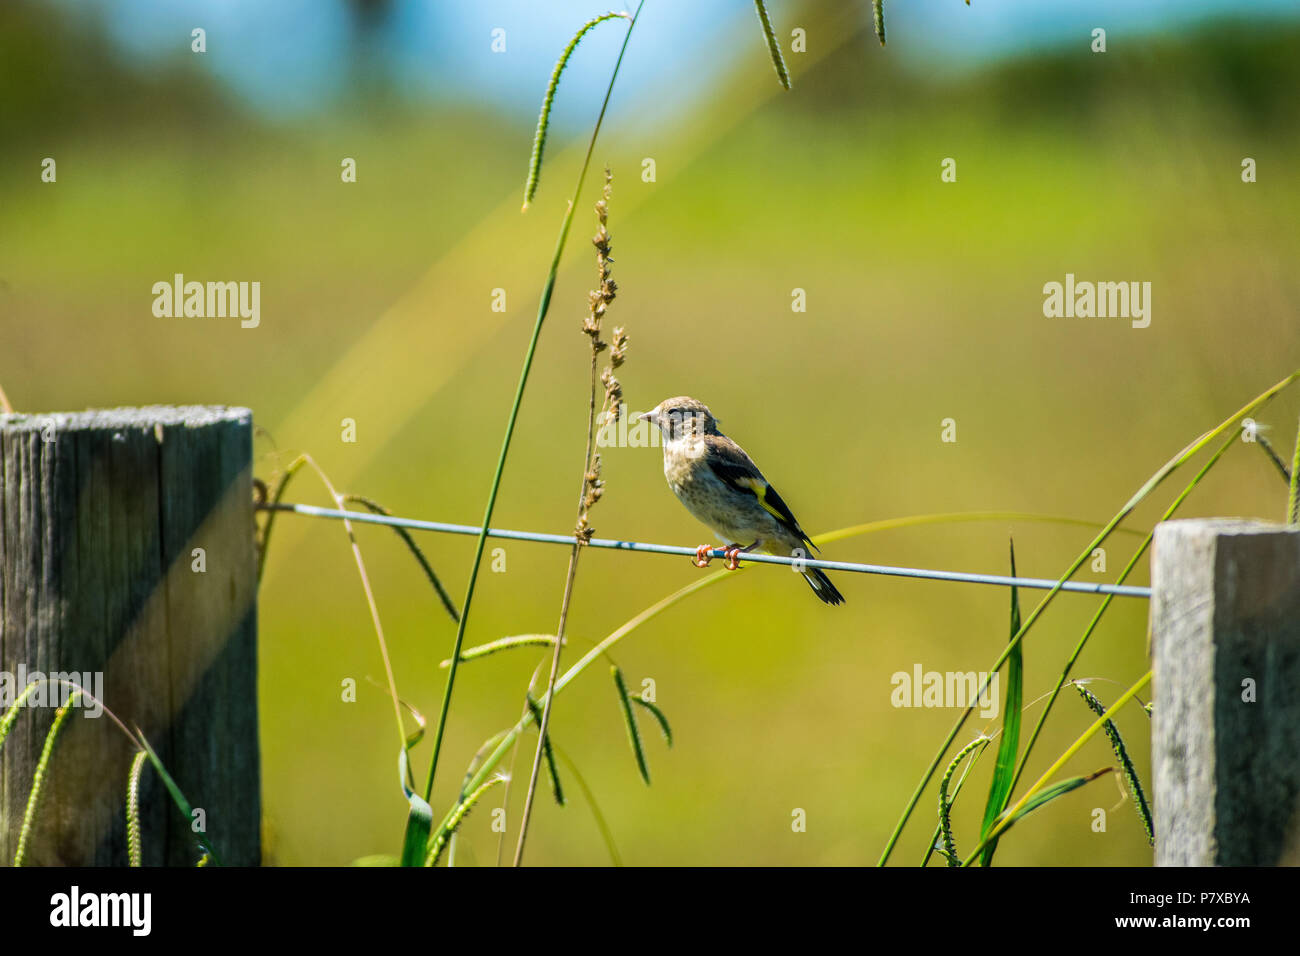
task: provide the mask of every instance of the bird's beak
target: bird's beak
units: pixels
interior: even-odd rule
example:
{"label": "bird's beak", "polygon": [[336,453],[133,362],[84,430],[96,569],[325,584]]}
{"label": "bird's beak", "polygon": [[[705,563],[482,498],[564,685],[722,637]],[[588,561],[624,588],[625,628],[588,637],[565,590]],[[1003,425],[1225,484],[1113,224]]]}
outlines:
{"label": "bird's beak", "polygon": [[637,416],[639,421],[655,422],[656,418],[656,414],[654,410],[652,410]]}

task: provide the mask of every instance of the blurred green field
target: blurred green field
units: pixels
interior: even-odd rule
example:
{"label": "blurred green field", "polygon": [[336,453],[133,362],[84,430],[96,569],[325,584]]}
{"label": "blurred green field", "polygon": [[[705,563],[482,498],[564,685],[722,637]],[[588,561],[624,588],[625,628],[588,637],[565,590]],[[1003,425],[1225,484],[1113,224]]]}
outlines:
{"label": "blurred green field", "polygon": [[[643,127],[617,97],[595,158],[615,172],[610,222],[620,294],[606,322],[628,328],[633,346],[620,377],[633,411],[683,392],[705,400],[814,533],[877,519],[938,512],[1009,510],[1105,521],[1167,457],[1300,365],[1300,193],[1295,184],[1300,30],[1215,27],[1095,58],[1083,46],[942,82],[915,75],[856,33],[819,61],[792,60],[794,90],[782,93],[759,46],[699,113],[675,128]],[[583,134],[555,133],[534,208],[518,215],[532,124],[513,115],[352,104],[289,124],[250,119],[181,67],[127,83],[112,63],[89,60],[15,121],[0,147],[0,382],[19,411],[175,402],[249,405],[270,436],[258,446],[260,476],[308,450],[340,485],[407,515],[476,525]],[[651,677],[676,735],[671,752],[645,724],[653,787],[639,780],[606,666],[596,666],[558,700],[552,734],[598,796],[625,862],[640,864],[872,864],[955,711],[892,708],[890,675],[899,670],[986,670],[1007,639],[1007,594],[999,589],[837,574],[847,606],[824,608],[793,575],[756,566],[666,612],[614,650],[633,688]],[[266,862],[333,865],[398,849],[404,818],[381,661],[342,527],[285,516],[278,524],[260,604]],[[587,344],[580,330],[594,268],[590,187],[582,200],[503,484],[495,526],[562,532],[570,528],[585,432]],[[1002,573],[1012,532],[1021,574],[1054,578],[1092,537],[1081,527],[993,521],[889,531],[828,546],[828,558]],[[359,530],[404,699],[434,717],[454,628],[395,535]],[[1019,824],[998,849],[1003,865],[1144,865],[1152,859],[1136,816],[1113,783],[1102,779]],[[566,660],[699,572],[684,559],[590,551],[582,555]],[[592,517],[599,536],[688,545],[709,540],[664,486],[658,449],[606,449],[606,494]],[[482,574],[467,641],[554,630],[568,553],[562,547],[508,543],[505,573]],[[543,653],[519,650],[461,670],[434,806],[441,814],[480,742],[517,719],[527,678]],[[261,280],[262,324],[154,318],[150,286],[178,271],[192,278]],[[1183,513],[1281,517],[1286,488],[1260,452],[1244,444],[1226,457]],[[1115,319],[1044,319],[1042,285],[1065,276],[1152,282],[1153,323],[1141,331]],[[1108,703],[1145,671],[1146,605],[1119,599],[1076,669]],[[590,812],[573,786],[566,810],[540,799],[529,839],[530,863],[597,864],[608,859]],[[1063,595],[1026,642],[1026,698],[1045,694],[1098,602]],[[1031,780],[1093,720],[1072,694],[1060,702],[1030,765]],[[426,535],[427,553],[459,602],[474,541]],[[986,756],[956,817],[958,848],[972,848],[993,755]],[[493,863],[497,843],[481,810],[464,825],[457,863]],[[1300,398],[1287,393],[1262,416],[1276,445],[1290,450]],[[60,110],[80,71],[131,97]],[[927,795],[892,862],[917,863],[935,818]],[[1119,723],[1146,774],[1147,719],[1132,708]],[[0,95],[17,98],[23,61],[0,56]],[[1113,759],[1100,737],[1068,769],[1089,772]],[[1147,529],[1190,472],[1133,517]],[[1124,536],[1107,553],[1111,581],[1140,538]],[[304,475],[288,497],[325,505],[325,491]],[[339,183],[340,157],[358,158],[359,183]],[[58,158],[58,185],[38,182],[41,157]],[[1113,808],[1107,833],[1091,832],[1093,807]],[[534,738],[527,735],[514,770],[526,781]],[[1242,157],[1258,160],[1259,182],[1241,183]],[[340,702],[340,681],[358,679],[358,703]],[[957,159],[958,182],[940,183],[942,158]],[[599,90],[562,86],[560,96],[599,100]],[[356,418],[358,442],[340,442],[340,421]],[[956,419],[958,442],[940,442],[942,419]],[[792,809],[807,810],[807,833],[791,833]],[[807,313],[790,311],[793,288],[807,290]],[[641,182],[642,158],[656,159],[657,182]],[[489,310],[495,288],[507,290],[507,312]]]}

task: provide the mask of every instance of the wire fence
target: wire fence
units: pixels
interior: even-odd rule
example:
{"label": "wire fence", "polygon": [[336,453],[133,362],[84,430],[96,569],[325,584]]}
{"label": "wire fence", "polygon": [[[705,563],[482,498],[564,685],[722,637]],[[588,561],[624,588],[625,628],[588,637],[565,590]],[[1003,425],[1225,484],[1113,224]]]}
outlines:
{"label": "wire fence", "polygon": [[[749,553],[741,555],[741,560],[748,563],[781,565],[908,578],[1048,590],[1055,588],[1068,592],[1150,599],[1150,587],[1069,581],[965,572],[912,568]],[[483,531],[480,527],[321,507],[295,503],[268,504],[259,505],[259,510],[287,512],[305,516],[395,527],[419,531],[477,536]],[[585,544],[589,547],[642,553],[697,557],[697,548],[610,539],[593,538]],[[573,534],[555,534],[505,529],[488,528],[488,538],[570,545],[576,540]],[[724,548],[716,548],[706,552],[711,558],[725,558]]]}

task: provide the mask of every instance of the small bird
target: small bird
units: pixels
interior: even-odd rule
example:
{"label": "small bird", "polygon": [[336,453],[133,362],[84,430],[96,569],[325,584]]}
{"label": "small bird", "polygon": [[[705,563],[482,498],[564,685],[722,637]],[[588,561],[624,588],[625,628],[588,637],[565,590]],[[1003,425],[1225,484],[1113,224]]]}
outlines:
{"label": "small bird", "polygon": [[[786,504],[741,447],[718,430],[718,423],[707,406],[697,400],[684,396],[668,399],[638,418],[659,427],[663,438],[664,472],[670,487],[690,513],[729,543],[724,550],[728,569],[736,569],[739,555],[759,548],[774,555],[807,556],[805,545],[817,550]],[[821,601],[834,606],[846,600],[821,569],[803,568],[799,569]],[[708,565],[710,544],[698,547],[695,562],[700,568]]]}

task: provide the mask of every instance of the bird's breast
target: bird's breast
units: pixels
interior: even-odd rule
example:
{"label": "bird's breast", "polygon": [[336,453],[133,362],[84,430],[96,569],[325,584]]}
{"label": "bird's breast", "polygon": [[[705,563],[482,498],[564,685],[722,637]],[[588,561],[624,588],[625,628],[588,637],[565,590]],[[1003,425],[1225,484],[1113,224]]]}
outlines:
{"label": "bird's breast", "polygon": [[665,446],[664,461],[664,471],[665,477],[672,490],[679,495],[688,490],[695,482],[697,470],[703,463],[701,459],[688,455],[680,448],[676,446],[680,443]]}

